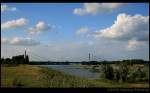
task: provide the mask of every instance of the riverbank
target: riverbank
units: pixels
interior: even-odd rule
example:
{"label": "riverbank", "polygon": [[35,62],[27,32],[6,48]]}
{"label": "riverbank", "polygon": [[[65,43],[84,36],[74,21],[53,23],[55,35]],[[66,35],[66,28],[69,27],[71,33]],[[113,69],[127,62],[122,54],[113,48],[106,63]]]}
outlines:
{"label": "riverbank", "polygon": [[80,87],[82,88],[87,87],[91,87],[108,88],[116,87],[127,88],[132,88],[136,87],[137,88],[149,88],[149,84],[147,82],[146,84],[140,83],[119,83],[106,80],[91,80],[86,78],[82,78],[75,76],[69,75],[55,70],[48,68],[36,66],[30,65],[21,65],[9,67],[5,67],[1,65],[1,87],[23,87],[44,88],[76,88]]}

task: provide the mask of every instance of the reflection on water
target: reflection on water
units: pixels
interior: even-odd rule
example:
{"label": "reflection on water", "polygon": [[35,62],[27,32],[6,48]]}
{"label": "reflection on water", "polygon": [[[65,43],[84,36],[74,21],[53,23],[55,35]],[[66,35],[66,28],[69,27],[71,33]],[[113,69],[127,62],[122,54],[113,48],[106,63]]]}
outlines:
{"label": "reflection on water", "polygon": [[90,69],[84,69],[83,67],[72,65],[42,65],[42,66],[51,68],[56,70],[61,71],[68,74],[77,76],[84,77],[91,79],[95,79],[100,78],[100,72],[92,72],[88,70]]}

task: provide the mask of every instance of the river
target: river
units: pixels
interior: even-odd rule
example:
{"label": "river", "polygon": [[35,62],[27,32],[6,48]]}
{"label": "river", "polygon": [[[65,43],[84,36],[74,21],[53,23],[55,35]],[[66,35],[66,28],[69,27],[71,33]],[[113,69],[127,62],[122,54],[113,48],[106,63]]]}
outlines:
{"label": "river", "polygon": [[51,68],[55,70],[57,70],[63,72],[67,74],[73,75],[81,77],[83,77],[91,79],[96,79],[100,78],[100,72],[92,72],[88,69],[83,68],[82,66],[72,65],[42,65],[42,67],[46,67]]}

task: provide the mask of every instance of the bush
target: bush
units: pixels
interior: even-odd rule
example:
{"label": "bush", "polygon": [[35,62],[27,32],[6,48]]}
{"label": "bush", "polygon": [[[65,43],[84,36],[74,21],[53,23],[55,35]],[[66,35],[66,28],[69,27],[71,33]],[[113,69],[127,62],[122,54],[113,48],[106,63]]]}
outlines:
{"label": "bush", "polygon": [[148,81],[148,78],[146,78],[146,74],[145,71],[144,71],[140,68],[139,67],[137,68],[133,71],[130,72],[128,78],[128,82],[135,82],[146,81],[144,80]]}
{"label": "bush", "polygon": [[132,83],[137,82],[149,82],[149,72],[144,70],[145,69],[140,67],[130,68],[129,70],[129,66],[126,64],[125,63],[117,65],[120,67],[117,69],[113,69],[111,65],[108,64],[102,65],[102,73],[101,78],[110,79],[108,80],[113,80],[121,82],[128,82]]}
{"label": "bush", "polygon": [[119,81],[121,77],[120,74],[119,70],[117,69],[115,69],[114,72],[114,79],[115,81]]}
{"label": "bush", "polygon": [[129,70],[127,64],[121,64],[120,69],[119,67],[120,73],[120,78],[121,82],[123,82],[127,81],[127,78]]}
{"label": "bush", "polygon": [[114,79],[114,72],[112,66],[111,67],[108,63],[107,65],[103,65],[102,68],[102,77],[107,79],[112,80]]}

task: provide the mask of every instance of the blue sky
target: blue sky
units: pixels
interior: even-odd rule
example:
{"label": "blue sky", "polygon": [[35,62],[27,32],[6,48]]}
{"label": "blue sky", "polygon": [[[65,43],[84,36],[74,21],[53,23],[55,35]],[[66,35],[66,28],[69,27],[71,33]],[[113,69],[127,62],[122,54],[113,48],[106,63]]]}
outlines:
{"label": "blue sky", "polygon": [[[1,37],[10,38],[18,37],[22,37],[24,38],[29,37],[41,43],[40,44],[39,46],[53,44],[58,46],[62,46],[66,45],[70,43],[86,43],[93,42],[90,44],[94,45],[92,44],[96,42],[100,43],[105,41],[108,42],[111,40],[107,39],[96,39],[91,36],[88,37],[89,34],[96,31],[107,28],[112,26],[117,18],[118,15],[122,13],[126,13],[128,15],[135,16],[133,15],[139,14],[145,17],[148,16],[149,18],[149,4],[143,3],[130,3],[126,5],[122,5],[121,7],[118,7],[119,5],[113,8],[108,8],[112,10],[111,11],[101,12],[102,11],[99,7],[98,9],[92,6],[88,5],[86,6],[88,7],[96,9],[95,11],[100,11],[95,14],[91,14],[94,12],[92,11],[88,12],[83,15],[80,15],[76,13],[74,13],[75,8],[79,8],[85,11],[86,5],[85,7],[83,3],[2,3],[2,5],[6,5],[7,7],[8,8],[15,7],[16,9],[15,11],[11,11],[7,10],[2,12],[2,9],[1,12],[1,28],[3,23],[13,20],[16,20],[20,18],[24,18],[28,20],[28,22],[25,26],[21,27],[17,27],[12,29],[1,29]],[[49,24],[55,26],[54,28],[53,28],[49,31],[40,31],[39,30],[40,34],[31,34],[26,31],[29,28],[34,28],[36,24],[41,21],[45,23],[45,24]],[[81,28],[88,28],[89,33],[85,33],[77,36],[76,32]],[[146,59],[148,59],[148,53],[144,53],[142,52],[146,57],[140,57]],[[135,53],[135,51],[139,53],[139,52],[144,50],[137,50],[139,51],[134,50]],[[107,7],[102,6],[103,9],[108,9]],[[135,54],[133,53],[132,55],[132,52],[129,56],[133,55],[133,59]],[[119,57],[119,53],[115,55]],[[23,46],[15,46],[18,47],[25,47]],[[96,47],[100,47],[99,45],[95,46]],[[140,53],[138,56],[142,56]],[[107,45],[103,45],[101,46],[105,46]],[[120,49],[121,53],[122,49]],[[137,56],[134,57],[137,58]],[[113,42],[115,41],[114,39]],[[125,41],[120,41],[123,42]],[[29,47],[32,49],[30,46]],[[62,47],[65,48],[67,47]],[[85,50],[86,52],[86,47]],[[128,51],[127,54],[129,53]]]}

